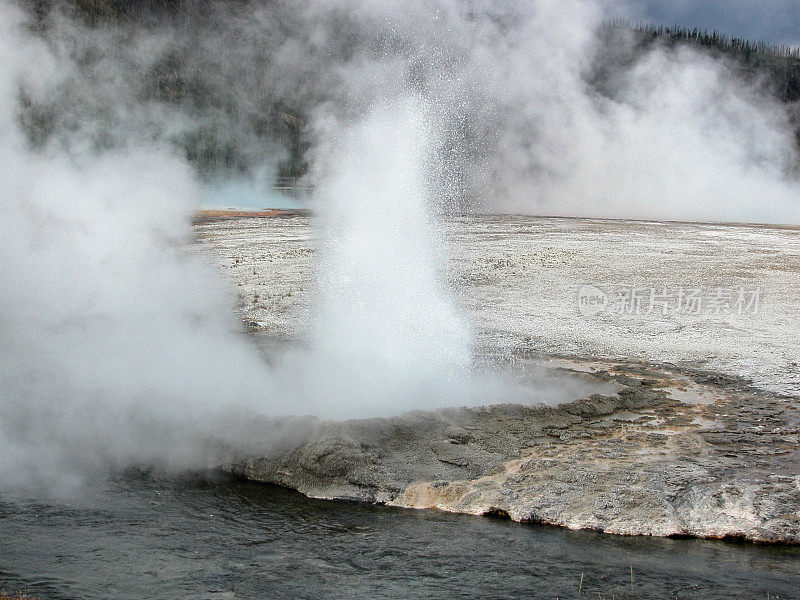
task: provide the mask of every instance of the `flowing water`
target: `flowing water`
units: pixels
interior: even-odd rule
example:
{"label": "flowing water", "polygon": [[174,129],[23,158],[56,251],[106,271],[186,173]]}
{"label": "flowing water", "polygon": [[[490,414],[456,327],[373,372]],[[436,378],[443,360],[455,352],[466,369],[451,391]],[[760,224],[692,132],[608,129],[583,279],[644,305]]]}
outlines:
{"label": "flowing water", "polygon": [[713,599],[800,598],[800,548],[701,540],[615,536],[461,515],[312,500],[281,488],[222,478],[162,478],[131,471],[98,487],[79,501],[48,503],[5,498],[0,503],[0,580],[9,589],[25,588],[47,599],[142,599],[388,598],[571,598],[580,597],[691,598]]}

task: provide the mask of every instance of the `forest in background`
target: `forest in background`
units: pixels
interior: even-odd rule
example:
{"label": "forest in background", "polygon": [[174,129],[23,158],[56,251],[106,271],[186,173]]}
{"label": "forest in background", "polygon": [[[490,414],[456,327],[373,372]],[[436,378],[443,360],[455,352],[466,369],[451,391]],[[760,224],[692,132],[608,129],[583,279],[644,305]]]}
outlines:
{"label": "forest in background", "polygon": [[[159,133],[181,149],[203,178],[228,173],[247,173],[270,153],[280,156],[268,176],[281,179],[302,177],[309,167],[304,156],[310,144],[306,125],[311,102],[325,99],[293,93],[292,86],[284,86],[278,93],[242,88],[242,80],[253,78],[252,85],[259,85],[252,73],[238,69],[225,73],[223,64],[209,64],[200,69],[192,57],[193,41],[190,37],[164,48],[145,65],[134,65],[141,70],[132,78],[135,97],[140,101],[179,109],[190,124],[179,131]],[[689,47],[728,61],[735,73],[786,106],[800,148],[800,48],[770,45],[760,41],[740,39],[709,31],[613,21],[608,23],[599,31],[600,49],[585,83],[597,94],[612,97],[614,76],[633,64],[643,53],[656,46],[672,50]],[[215,16],[210,3],[197,0],[70,0],[27,0],[32,29],[45,36],[55,19],[71,19],[92,30],[111,24],[124,31],[126,27],[159,29],[165,22],[183,27],[212,22]],[[60,130],[78,129],[82,110],[90,110],[72,90],[64,89],[61,97],[43,101],[24,90],[20,91],[21,121],[32,145],[41,147]],[[275,8],[275,25],[283,39],[291,35],[292,15],[276,3],[266,0],[255,4]],[[75,45],[72,57],[79,66],[88,67],[102,59],[95,47]],[[92,139],[96,147],[111,146],[118,142],[113,131],[114,119],[109,116],[107,129],[99,128]],[[342,46],[331,51],[345,55],[351,47],[362,43],[359,32],[343,24]],[[270,54],[276,41],[266,40],[263,53],[264,69],[269,70]],[[229,3],[244,12],[254,5],[253,1],[239,0]],[[219,117],[214,121],[204,117],[209,114]],[[241,99],[249,94],[250,101],[243,103]]]}

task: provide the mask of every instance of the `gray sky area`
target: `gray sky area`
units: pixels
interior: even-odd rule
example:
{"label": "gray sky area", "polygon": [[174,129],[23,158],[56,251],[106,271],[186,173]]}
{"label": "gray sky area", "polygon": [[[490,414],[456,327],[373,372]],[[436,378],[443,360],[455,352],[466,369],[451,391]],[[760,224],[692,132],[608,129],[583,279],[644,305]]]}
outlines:
{"label": "gray sky area", "polygon": [[629,0],[625,18],[635,22],[648,22],[659,25],[678,25],[691,28],[696,27],[709,30],[716,30],[730,36],[742,37],[754,40],[761,40],[774,44],[800,45],[800,1],[780,0],[745,1],[741,0],[673,0],[669,1],[647,0]]}

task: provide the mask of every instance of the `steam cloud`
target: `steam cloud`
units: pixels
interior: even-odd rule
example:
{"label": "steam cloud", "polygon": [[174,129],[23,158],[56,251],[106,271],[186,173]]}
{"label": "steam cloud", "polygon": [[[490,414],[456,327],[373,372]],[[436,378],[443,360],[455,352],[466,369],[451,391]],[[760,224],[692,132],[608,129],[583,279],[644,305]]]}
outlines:
{"label": "steam cloud", "polygon": [[102,154],[66,156],[52,148],[38,154],[29,150],[14,119],[18,80],[30,85],[70,67],[21,34],[22,15],[4,3],[0,9],[4,61],[0,73],[3,141],[0,186],[4,217],[0,221],[0,355],[0,394],[0,482],[33,486],[58,475],[57,482],[66,485],[88,469],[142,462],[201,466],[204,461],[193,432],[205,430],[221,406],[277,397],[260,361],[241,335],[233,311],[234,299],[204,257],[187,250],[192,238],[190,222],[198,187],[185,161],[162,149],[132,147]]}
{"label": "steam cloud", "polygon": [[797,147],[786,108],[770,98],[764,87],[742,79],[730,63],[688,47],[633,49],[634,41],[621,30],[608,40],[602,23],[625,12],[624,8],[589,2],[460,3],[284,2],[207,3],[185,0],[171,13],[154,17],[145,11],[126,24],[87,28],[56,11],[50,14],[46,36],[51,46],[80,64],[73,77],[49,96],[32,97],[33,115],[47,118],[40,134],[74,146],[76,122],[87,134],[76,139],[104,147],[143,137],[181,146],[204,175],[219,173],[262,181],[284,160],[305,151],[288,140],[285,115],[298,114],[308,125],[302,138],[312,154],[320,142],[312,122],[321,111],[336,115],[340,122],[361,117],[375,101],[415,94],[427,102],[438,133],[435,160],[426,173],[438,209],[595,217],[798,223]]}
{"label": "steam cloud", "polygon": [[[24,11],[9,3],[0,4],[0,123],[4,142],[0,154],[0,395],[0,485],[68,484],[90,470],[145,462],[171,468],[214,464],[208,437],[235,437],[220,426],[226,406],[243,406],[260,413],[354,416],[441,403],[458,403],[469,379],[470,333],[437,273],[441,252],[434,215],[437,210],[481,210],[609,217],[798,222],[795,144],[787,113],[757,88],[739,81],[728,64],[692,50],[653,48],[626,65],[614,63],[597,35],[607,9],[589,2],[520,4],[428,3],[207,3],[188,3],[156,24],[145,19],[89,28],[62,12],[53,11],[43,31],[33,34]],[[191,214],[208,179],[266,181],[280,162],[302,150],[308,161],[322,239],[317,317],[309,356],[316,381],[267,370],[242,332],[232,310],[235,300],[202,254],[192,248]],[[305,149],[288,145],[279,119],[266,119],[276,106],[303,107]]]}

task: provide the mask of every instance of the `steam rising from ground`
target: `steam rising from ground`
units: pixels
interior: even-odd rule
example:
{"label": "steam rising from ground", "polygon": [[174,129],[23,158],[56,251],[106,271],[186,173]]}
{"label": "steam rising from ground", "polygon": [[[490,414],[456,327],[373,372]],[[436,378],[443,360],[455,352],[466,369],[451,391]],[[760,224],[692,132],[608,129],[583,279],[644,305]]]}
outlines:
{"label": "steam rising from ground", "polygon": [[[319,398],[337,414],[352,417],[354,399],[358,406],[417,409],[430,407],[432,398],[446,397],[455,401],[463,393],[471,360],[471,342],[467,326],[440,281],[437,269],[443,253],[432,219],[428,188],[424,176],[424,165],[430,156],[432,139],[426,105],[419,98],[400,98],[390,104],[381,104],[371,109],[366,118],[318,150],[321,186],[316,194],[324,238],[318,267],[319,293],[317,315],[312,338],[321,370],[315,373]],[[339,129],[336,123],[324,122],[325,129]]]}
{"label": "steam rising from ground", "polygon": [[604,19],[625,13],[618,5],[584,2],[461,3],[287,2],[186,2],[172,12],[157,18],[143,12],[137,21],[88,28],[54,10],[45,34],[52,46],[79,62],[75,75],[51,96],[31,94],[29,121],[46,121],[37,135],[73,146],[75,123],[83,124],[82,142],[104,147],[142,136],[182,148],[202,173],[252,177],[270,173],[303,150],[287,132],[301,127],[301,141],[313,151],[320,142],[312,122],[320,110],[334,114],[341,120],[358,119],[376,100],[414,94],[426,100],[439,135],[433,150],[438,159],[427,166],[427,180],[439,209],[628,218],[799,223],[796,144],[787,109],[770,98],[765,85],[744,80],[733,64],[686,46],[638,48],[625,30],[603,30]]}
{"label": "steam rising from ground", "polygon": [[206,459],[195,441],[198,431],[207,431],[221,407],[275,397],[271,379],[243,336],[233,314],[234,299],[204,257],[188,252],[197,187],[185,161],[162,149],[134,147],[98,155],[65,156],[54,149],[35,154],[27,147],[12,116],[19,77],[29,83],[70,66],[53,60],[45,50],[20,34],[20,15],[4,3],[0,8],[0,37],[4,59],[0,73],[3,141],[0,177],[3,217],[0,221],[0,356],[0,456],[0,483],[35,484],[53,478],[64,484],[88,469],[151,461],[165,465],[202,466]]}
{"label": "steam rising from ground", "polygon": [[[208,438],[237,439],[224,410],[233,405],[265,413],[351,416],[458,402],[469,380],[471,335],[437,272],[441,250],[432,213],[446,208],[620,217],[798,222],[797,184],[788,177],[797,160],[787,115],[757,90],[736,80],[726,65],[689,50],[655,50],[597,79],[597,61],[602,62],[596,31],[605,14],[599,5],[555,3],[504,5],[417,3],[398,5],[346,2],[338,4],[245,4],[240,10],[215,2],[195,21],[191,11],[158,27],[105,25],[91,30],[55,13],[42,42],[23,30],[23,14],[7,2],[0,6],[0,121],[4,143],[0,153],[0,357],[0,484],[29,484],[76,479],[90,469],[146,462],[166,467],[205,466],[219,457],[208,446]],[[204,257],[191,250],[191,215],[199,199],[197,167],[203,176],[251,179],[293,151],[256,119],[266,100],[302,104],[309,120],[305,133],[323,247],[320,260],[318,310],[304,377],[289,358],[279,372],[269,372],[253,350],[232,313],[235,300]],[[143,92],[155,67],[166,62],[175,71],[175,90],[194,80],[203,93],[176,102]],[[180,157],[187,138],[209,139],[216,152]],[[47,114],[46,126],[35,126],[40,114]]]}

